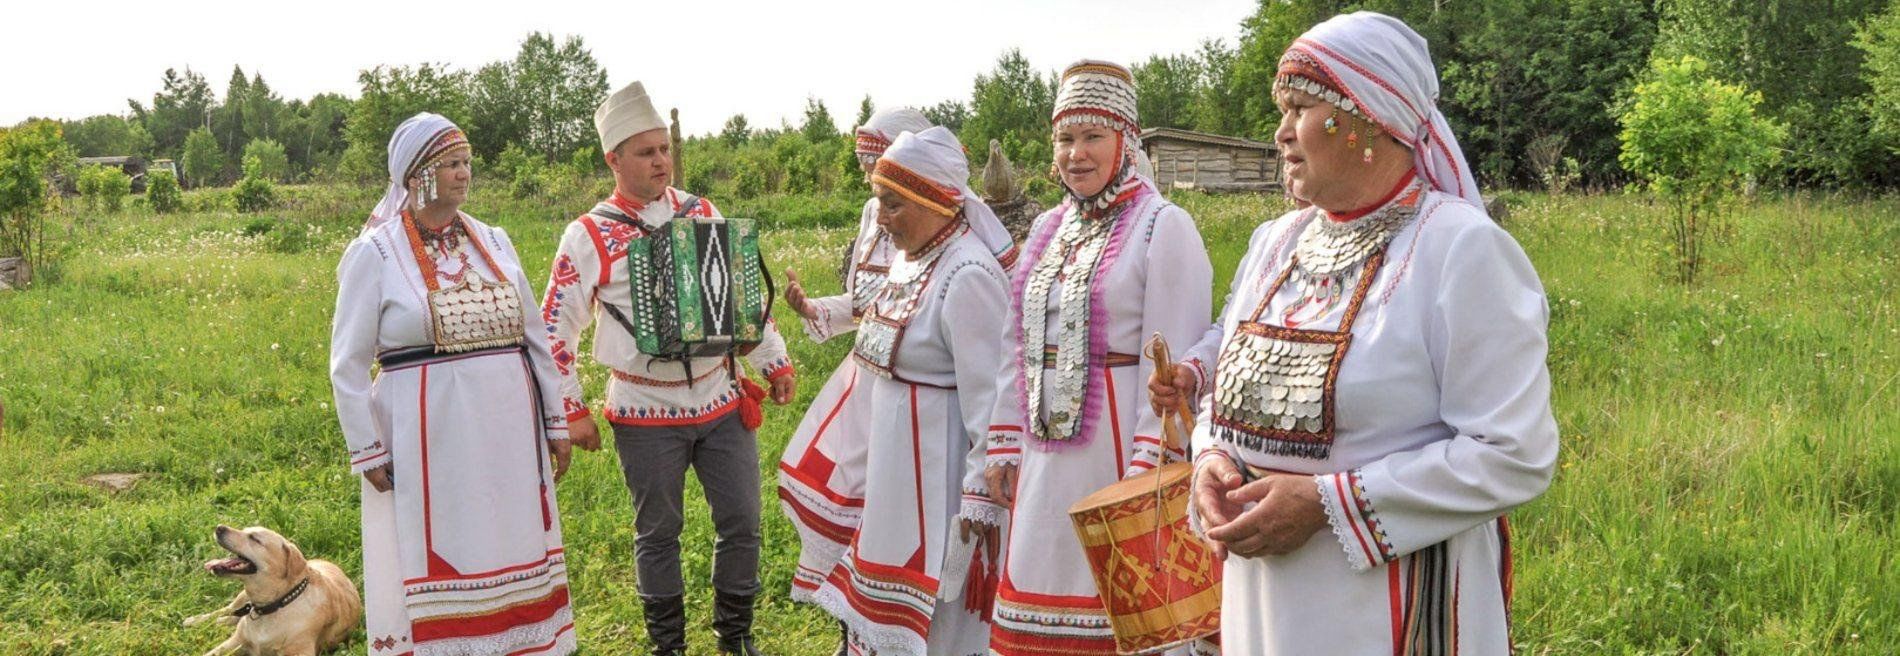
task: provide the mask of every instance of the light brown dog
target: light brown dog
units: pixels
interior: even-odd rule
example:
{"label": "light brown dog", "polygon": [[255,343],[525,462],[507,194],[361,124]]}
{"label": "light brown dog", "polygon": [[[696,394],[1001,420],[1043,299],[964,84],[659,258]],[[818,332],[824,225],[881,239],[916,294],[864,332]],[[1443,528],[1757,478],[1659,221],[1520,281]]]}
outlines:
{"label": "light brown dog", "polygon": [[268,528],[255,527],[239,530],[220,525],[215,532],[216,542],[234,557],[206,562],[205,569],[218,576],[237,579],[245,586],[226,607],[187,619],[184,624],[191,627],[208,621],[237,626],[232,636],[204,656],[222,656],[241,652],[253,656],[312,656],[337,646],[359,624],[363,609],[356,587],[337,566],[325,560],[306,560],[298,546]]}

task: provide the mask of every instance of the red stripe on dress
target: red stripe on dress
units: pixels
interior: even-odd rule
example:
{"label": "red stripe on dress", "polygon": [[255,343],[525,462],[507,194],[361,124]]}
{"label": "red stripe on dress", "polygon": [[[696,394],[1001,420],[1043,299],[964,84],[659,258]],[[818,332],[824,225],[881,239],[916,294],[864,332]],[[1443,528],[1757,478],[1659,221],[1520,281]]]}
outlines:
{"label": "red stripe on dress", "polygon": [[921,477],[921,453],[919,420],[917,410],[917,384],[909,384],[909,393],[913,456],[913,471],[915,486],[919,548],[922,549],[928,542],[923,503],[924,493]]}
{"label": "red stripe on dress", "polygon": [[426,553],[433,553],[432,542],[432,519],[429,483],[428,433],[427,410],[427,382],[429,367],[425,364],[420,368],[418,392],[419,441],[421,473],[421,486],[424,510],[423,514],[425,549]]}
{"label": "red stripe on dress", "polygon": [[1343,475],[1334,474],[1333,478],[1338,500],[1342,507],[1344,518],[1352,528],[1355,537],[1365,553],[1367,554],[1368,562],[1377,563],[1382,560],[1375,556],[1368,545],[1359,526],[1356,507],[1343,483],[1344,479]]}
{"label": "red stripe on dress", "polygon": [[815,458],[824,458],[826,465],[823,478],[828,478],[831,470],[835,466],[835,462],[823,456],[817,447],[822,441],[829,427],[839,414],[843,406],[849,399],[854,391],[857,378],[857,369],[853,368],[846,388],[838,400],[829,411],[819,427],[805,453],[801,458],[797,467],[802,470],[812,465]]}
{"label": "red stripe on dress", "polygon": [[485,636],[501,633],[515,627],[529,625],[548,620],[569,603],[567,586],[561,586],[542,599],[487,614],[417,622],[413,626],[414,639],[418,643],[437,640]]}
{"label": "red stripe on dress", "polygon": [[779,468],[781,474],[795,479],[807,487],[823,496],[828,500],[842,506],[857,508],[861,508],[864,503],[863,499],[843,496],[825,487],[820,480],[813,477],[807,472],[780,463]]}
{"label": "red stripe on dress", "polygon": [[991,425],[988,430],[995,432],[1022,432],[1022,427],[1011,425]]}
{"label": "red stripe on dress", "polygon": [[411,585],[436,581],[487,578],[528,569],[548,564],[552,556],[563,554],[564,548],[550,549],[545,556],[537,561],[484,572],[442,576],[430,576],[406,579],[403,581],[404,585]]}
{"label": "red stripe on dress", "polygon": [[832,522],[815,513],[796,499],[792,494],[781,488],[778,492],[779,498],[792,508],[798,519],[823,536],[839,544],[848,544],[856,530]]}
{"label": "red stripe on dress", "polygon": [[1385,565],[1388,571],[1388,587],[1393,656],[1403,656],[1404,619],[1401,598],[1400,562],[1395,561]]}
{"label": "red stripe on dress", "polygon": [[1116,461],[1115,480],[1120,480],[1127,467],[1124,457],[1115,389],[1112,370],[1104,366],[1102,370],[1106,383],[1106,395],[1108,403],[1108,410],[1115,446],[1114,450]]}

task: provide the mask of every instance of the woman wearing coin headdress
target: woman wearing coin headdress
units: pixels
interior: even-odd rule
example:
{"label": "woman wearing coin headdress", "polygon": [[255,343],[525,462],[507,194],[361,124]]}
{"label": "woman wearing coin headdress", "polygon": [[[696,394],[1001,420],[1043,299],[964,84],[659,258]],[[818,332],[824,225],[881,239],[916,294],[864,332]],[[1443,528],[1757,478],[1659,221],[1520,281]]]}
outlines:
{"label": "woman wearing coin headdress", "polygon": [[349,244],[338,267],[339,282],[329,365],[351,471],[362,475],[362,530],[368,647],[372,654],[572,653],[575,644],[554,483],[568,466],[569,452],[566,422],[545,329],[513,244],[505,232],[461,213],[471,179],[469,142],[459,128],[439,115],[422,113],[397,127],[389,147],[390,186],[360,235]]}
{"label": "woman wearing coin headdress", "polygon": [[985,489],[965,491],[978,509],[984,501],[996,504],[993,516],[973,512],[967,521],[991,539],[1007,511],[1009,531],[993,615],[993,654],[1113,654],[1117,649],[1109,618],[1067,510],[1085,495],[1184,454],[1163,454],[1160,419],[1148,410],[1146,381],[1152,364],[1137,356],[1148,338],[1159,331],[1171,343],[1190,344],[1202,334],[1211,315],[1211,265],[1191,217],[1168,201],[1138,169],[1140,154],[1135,85],[1126,67],[1085,59],[1064,71],[1053,115],[1054,163],[1068,197],[1031,226],[1014,274],[1010,334],[1013,352],[990,428]]}
{"label": "woman wearing coin headdress", "polygon": [[1280,62],[1273,95],[1284,115],[1275,137],[1286,158],[1293,194],[1313,204],[1258,227],[1234,277],[1217,340],[1189,350],[1216,363],[1193,442],[1197,453],[1192,510],[1207,539],[1225,554],[1222,643],[1257,646],[1250,654],[1500,654],[1509,653],[1510,542],[1504,514],[1546,490],[1558,451],[1545,361],[1547,313],[1542,285],[1520,246],[1485,214],[1463,154],[1435,102],[1438,84],[1424,39],[1397,19],[1363,11],[1322,22],[1293,43]]}

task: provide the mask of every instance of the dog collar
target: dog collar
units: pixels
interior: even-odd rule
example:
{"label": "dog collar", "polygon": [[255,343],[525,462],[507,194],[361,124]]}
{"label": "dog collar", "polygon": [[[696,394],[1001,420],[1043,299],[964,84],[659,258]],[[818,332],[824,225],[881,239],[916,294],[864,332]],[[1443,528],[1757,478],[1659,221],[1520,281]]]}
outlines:
{"label": "dog collar", "polygon": [[277,601],[265,604],[247,604],[234,611],[233,616],[237,617],[252,616],[264,616],[273,614],[298,598],[307,587],[309,580],[306,576],[291,591]]}

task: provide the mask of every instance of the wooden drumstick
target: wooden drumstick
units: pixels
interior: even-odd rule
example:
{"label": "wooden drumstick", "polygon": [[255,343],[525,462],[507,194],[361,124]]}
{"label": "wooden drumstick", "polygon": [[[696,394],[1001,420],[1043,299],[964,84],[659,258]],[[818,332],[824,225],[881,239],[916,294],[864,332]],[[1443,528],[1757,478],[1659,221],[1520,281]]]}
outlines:
{"label": "wooden drumstick", "polygon": [[[1166,416],[1162,418],[1167,450],[1172,451],[1180,450],[1184,439],[1179,432],[1192,433],[1194,416],[1183,398],[1177,398],[1171,414],[1179,420],[1182,425],[1178,426]],[[1154,363],[1157,369],[1166,371],[1171,385],[1174,372],[1170,349],[1163,335],[1157,331],[1151,337],[1147,344],[1146,353]]]}

